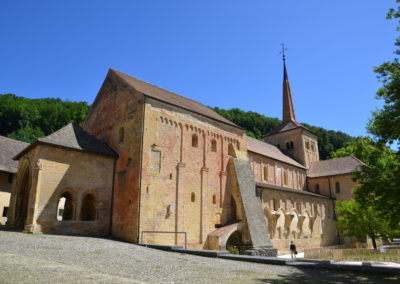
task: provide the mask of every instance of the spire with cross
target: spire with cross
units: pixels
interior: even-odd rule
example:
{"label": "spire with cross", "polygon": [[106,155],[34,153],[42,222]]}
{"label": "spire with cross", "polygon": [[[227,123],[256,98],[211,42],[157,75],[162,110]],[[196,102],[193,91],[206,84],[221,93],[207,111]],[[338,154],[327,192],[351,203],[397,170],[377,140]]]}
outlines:
{"label": "spire with cross", "polygon": [[292,97],[290,85],[287,73],[286,64],[286,53],[287,49],[284,44],[281,44],[281,52],[283,60],[284,69],[283,88],[283,122],[286,122],[291,121],[296,122],[296,117],[294,107],[293,99]]}

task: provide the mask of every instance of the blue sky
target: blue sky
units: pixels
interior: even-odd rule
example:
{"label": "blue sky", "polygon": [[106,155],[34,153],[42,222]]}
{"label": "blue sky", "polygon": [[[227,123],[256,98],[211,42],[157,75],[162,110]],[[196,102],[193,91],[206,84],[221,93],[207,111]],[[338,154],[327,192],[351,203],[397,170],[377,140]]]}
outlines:
{"label": "blue sky", "polygon": [[353,135],[366,135],[365,126],[372,111],[382,103],[373,98],[380,85],[372,68],[394,57],[395,22],[384,19],[388,8],[396,6],[395,0],[337,0],[325,1],[309,0],[305,1],[291,0],[272,1],[260,0],[212,0],[192,1],[188,0],[104,1],[27,1],[0,1],[0,93],[10,93],[31,98],[58,97],[75,101],[82,100],[92,103],[109,68],[111,67],[151,83],[199,101],[206,105],[255,111],[269,116],[281,118],[282,61],[279,52],[281,43],[287,44],[287,64],[298,121],[329,129],[340,130]]}

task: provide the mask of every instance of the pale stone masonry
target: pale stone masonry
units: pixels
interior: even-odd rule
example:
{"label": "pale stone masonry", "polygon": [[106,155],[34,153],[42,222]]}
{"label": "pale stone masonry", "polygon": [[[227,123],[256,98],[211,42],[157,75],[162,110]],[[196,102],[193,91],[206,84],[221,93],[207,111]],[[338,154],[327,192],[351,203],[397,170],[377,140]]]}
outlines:
{"label": "pale stone masonry", "polygon": [[[20,161],[16,181],[13,187],[8,225],[33,232],[51,232],[98,235],[110,234],[117,238],[135,243],[139,242],[175,245],[184,245],[186,233],[188,248],[223,250],[236,247],[243,253],[269,255],[287,251],[290,241],[294,240],[300,249],[337,244],[339,240],[335,225],[334,198],[345,200],[350,198],[354,183],[350,182],[352,173],[362,162],[352,158],[338,161],[347,167],[336,168],[338,162],[319,162],[317,136],[297,121],[286,66],[284,66],[283,99],[283,124],[264,136],[266,142],[247,137],[244,130],[200,103],[160,88],[115,70],[110,70],[91,108],[82,128],[72,124],[32,144],[15,157]],[[335,167],[335,173],[325,172]]]}
{"label": "pale stone masonry", "polygon": [[28,146],[28,143],[23,142],[12,139],[6,137],[0,136],[0,225],[5,225],[8,215],[11,192],[16,172],[17,172],[18,162],[11,159],[24,148]]}

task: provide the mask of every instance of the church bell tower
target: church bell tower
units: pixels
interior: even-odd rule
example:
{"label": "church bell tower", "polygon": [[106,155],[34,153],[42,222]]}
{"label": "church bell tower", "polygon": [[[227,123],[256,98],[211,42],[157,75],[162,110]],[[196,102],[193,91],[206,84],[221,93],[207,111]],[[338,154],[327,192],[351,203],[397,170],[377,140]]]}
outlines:
{"label": "church bell tower", "polygon": [[296,160],[307,168],[315,161],[319,161],[318,142],[318,137],[306,127],[296,121],[296,117],[291,89],[286,66],[285,49],[282,49],[283,59],[283,100],[282,123],[276,128],[264,136],[264,140],[269,143],[278,147],[282,152]]}

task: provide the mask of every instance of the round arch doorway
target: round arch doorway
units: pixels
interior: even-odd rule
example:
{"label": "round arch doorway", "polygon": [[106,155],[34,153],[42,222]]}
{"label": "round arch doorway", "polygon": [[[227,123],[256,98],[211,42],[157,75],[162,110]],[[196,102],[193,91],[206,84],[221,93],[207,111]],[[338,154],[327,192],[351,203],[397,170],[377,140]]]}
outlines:
{"label": "round arch doorway", "polygon": [[22,229],[23,229],[27,219],[28,211],[29,196],[31,185],[31,177],[30,172],[28,166],[23,172],[23,173],[18,186],[16,198],[15,215],[15,228]]}
{"label": "round arch doorway", "polygon": [[232,233],[227,240],[226,245],[226,250],[237,249],[239,252],[242,245],[242,235],[240,231],[236,231]]}

